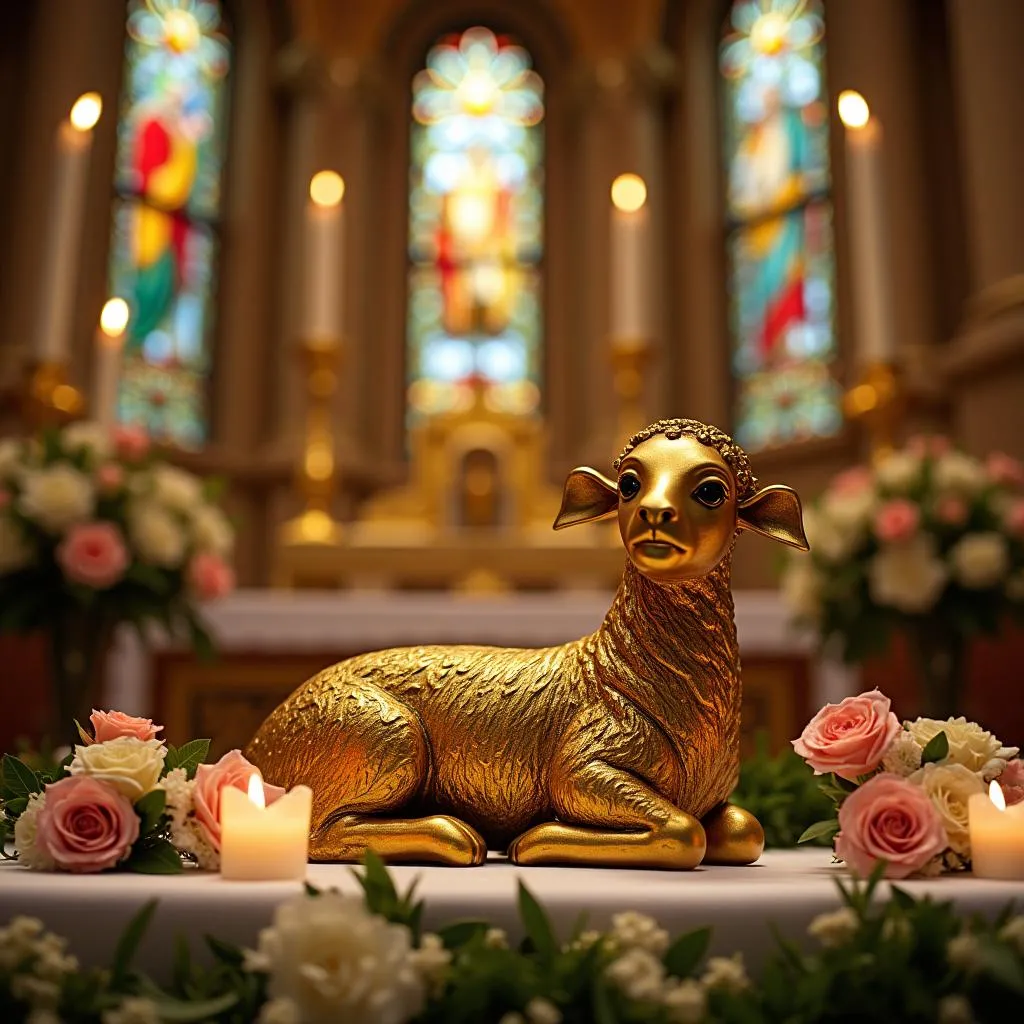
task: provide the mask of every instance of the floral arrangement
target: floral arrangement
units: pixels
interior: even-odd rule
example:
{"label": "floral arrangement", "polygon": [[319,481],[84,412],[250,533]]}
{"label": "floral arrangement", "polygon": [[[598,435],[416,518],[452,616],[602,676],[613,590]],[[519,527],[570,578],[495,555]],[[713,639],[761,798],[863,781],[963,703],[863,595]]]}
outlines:
{"label": "floral arrangement", "polygon": [[[187,860],[206,870],[219,869],[221,792],[228,786],[246,790],[251,777],[260,773],[237,749],[229,752],[214,764],[204,764],[210,740],[195,740],[174,748],[156,737],[163,727],[116,711],[92,711],[91,734],[78,725],[81,741],[58,766],[38,772],[12,754],[5,755],[0,770],[0,852],[33,870],[92,873],[115,869],[146,873],[175,873]],[[267,802],[275,800],[285,791],[265,784]],[[13,838],[14,854],[8,854],[4,845]]]}
{"label": "floral arrangement", "polygon": [[[31,439],[0,441],[0,631],[49,633],[56,701],[56,732],[86,714],[99,697],[95,692],[106,648],[117,623],[130,622],[141,630],[150,622],[187,637],[200,654],[212,649],[196,611],[196,602],[221,597],[233,588],[235,578],[227,560],[233,546],[234,530],[216,503],[217,486],[160,460],[151,449],[147,435],[138,428],[124,427],[109,431],[96,423],[78,422]],[[72,738],[60,733],[50,737],[55,744]]]}
{"label": "floral arrangement", "polygon": [[898,1020],[911,1024],[1001,1024],[1024,999],[1024,915],[1012,916],[1011,906],[990,921],[960,919],[951,904],[916,899],[894,887],[887,902],[876,898],[877,870],[868,881],[839,886],[841,905],[809,923],[812,952],[780,937],[756,979],[749,976],[741,956],[706,956],[712,929],[700,928],[673,939],[654,919],[631,911],[615,915],[607,932],[578,930],[562,942],[544,910],[521,884],[518,895],[523,941],[515,946],[505,932],[482,921],[456,922],[433,933],[422,931],[423,904],[397,891],[385,867],[371,855],[360,878],[363,899],[311,888],[282,904],[251,950],[206,937],[213,966],[194,960],[186,945],[178,945],[172,983],[165,989],[132,967],[134,953],[156,906],[145,905],[127,927],[109,969],[83,969],[61,939],[32,918],[18,917],[0,931],[0,1019],[45,1024],[60,1020],[92,1024],[155,1024],[159,1021],[278,1024],[482,1024],[714,1024],[760,1024]]}
{"label": "floral arrangement", "polygon": [[883,864],[885,877],[900,879],[916,873],[932,874],[969,868],[971,859],[968,804],[971,795],[984,793],[992,780],[998,780],[1008,805],[1024,801],[1024,765],[1017,747],[1007,747],[979,725],[962,717],[941,721],[924,717],[900,724],[885,695],[876,689],[822,708],[792,745],[818,775],[829,776],[821,790],[834,801],[835,815],[810,827],[800,840],[835,836],[835,854],[858,875],[866,876]]}
{"label": "floral arrangement", "polygon": [[975,635],[996,632],[1007,614],[1024,615],[1024,464],[998,452],[981,461],[953,448],[945,437],[919,437],[871,467],[854,467],[837,476],[819,501],[805,512],[805,526],[812,554],[789,557],[782,581],[782,593],[796,618],[819,632],[823,642],[834,641],[845,660],[857,662],[886,649],[895,630],[906,635],[919,663],[931,715],[957,714],[965,646]]}

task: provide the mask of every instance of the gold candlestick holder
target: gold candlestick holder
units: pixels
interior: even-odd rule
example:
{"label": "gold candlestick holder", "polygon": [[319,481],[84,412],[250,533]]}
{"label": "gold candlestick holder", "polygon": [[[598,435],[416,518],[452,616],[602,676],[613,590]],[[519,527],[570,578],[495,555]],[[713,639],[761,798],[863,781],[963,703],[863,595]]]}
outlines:
{"label": "gold candlestick holder", "polygon": [[903,418],[903,391],[895,364],[881,360],[865,366],[860,380],[844,394],[843,409],[848,420],[860,424],[866,435],[872,460],[876,462],[888,455],[894,448]]}
{"label": "gold candlestick holder", "polygon": [[647,338],[620,336],[610,338],[609,352],[613,375],[613,385],[618,402],[617,432],[620,442],[624,444],[634,433],[645,425],[646,421],[643,398],[647,367],[653,355],[652,343]]}
{"label": "gold candlestick holder", "polygon": [[39,361],[32,366],[26,382],[23,404],[24,419],[35,429],[65,425],[85,415],[85,400],[81,391],[68,382],[66,367],[61,361]]}
{"label": "gold candlestick holder", "polygon": [[342,541],[343,527],[331,515],[330,508],[337,482],[337,472],[332,414],[332,400],[337,388],[341,349],[340,340],[333,338],[313,338],[301,342],[300,351],[306,374],[307,406],[306,432],[302,459],[297,472],[297,484],[306,507],[300,515],[284,523],[280,529],[281,544],[286,547],[315,545],[335,548]]}

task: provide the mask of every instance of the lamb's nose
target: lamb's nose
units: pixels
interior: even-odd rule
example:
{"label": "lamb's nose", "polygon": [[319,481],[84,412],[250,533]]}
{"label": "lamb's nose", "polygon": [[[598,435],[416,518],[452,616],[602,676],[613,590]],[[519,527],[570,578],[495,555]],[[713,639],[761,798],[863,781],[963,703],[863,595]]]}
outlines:
{"label": "lamb's nose", "polygon": [[641,520],[654,526],[658,526],[673,521],[677,518],[676,512],[674,508],[667,506],[658,507],[646,506],[642,506],[639,510],[639,515]]}

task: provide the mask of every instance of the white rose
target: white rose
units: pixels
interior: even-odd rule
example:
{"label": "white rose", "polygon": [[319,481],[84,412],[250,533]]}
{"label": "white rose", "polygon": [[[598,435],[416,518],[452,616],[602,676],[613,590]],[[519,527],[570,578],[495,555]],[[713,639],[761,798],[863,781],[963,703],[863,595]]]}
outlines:
{"label": "white rose", "polygon": [[993,761],[1002,761],[1004,768],[1006,761],[1016,756],[1019,750],[1015,747],[1004,747],[1000,740],[977,724],[962,716],[945,720],[922,718],[906,723],[907,733],[923,748],[940,732],[945,732],[949,746],[948,762],[959,764],[973,772],[985,772]]}
{"label": "white rose", "polygon": [[216,554],[226,558],[231,552],[234,542],[234,535],[231,525],[219,508],[203,503],[196,509],[191,521],[193,536],[197,550]]}
{"label": "white rose", "polygon": [[708,959],[704,974],[700,980],[705,989],[719,989],[733,993],[738,993],[749,987],[750,981],[745,969],[742,954],[738,953],[731,957],[712,957]]}
{"label": "white rose", "polygon": [[875,476],[878,483],[889,491],[903,494],[909,491],[920,478],[921,468],[921,461],[919,457],[909,452],[901,451],[896,451],[887,455],[878,465],[875,470]]}
{"label": "white rose", "polygon": [[39,524],[44,529],[52,533],[61,533],[73,524],[89,519],[94,512],[95,496],[92,484],[87,476],[67,464],[57,464],[50,467],[26,473],[22,481],[22,492],[19,500],[21,512]]}
{"label": "white rose", "polygon": [[934,486],[941,492],[952,493],[964,496],[972,496],[985,487],[988,482],[988,476],[984,466],[981,462],[960,452],[949,452],[936,461],[933,471]]}
{"label": "white rose", "polygon": [[825,511],[810,507],[804,513],[805,533],[812,552],[818,557],[833,563],[844,561],[855,549],[860,538],[860,530],[838,525]]}
{"label": "white rose", "polygon": [[944,826],[950,846],[954,852],[966,858],[970,857],[970,837],[968,821],[968,800],[971,795],[984,792],[984,786],[980,777],[960,763],[929,763],[908,777],[908,781],[921,786],[931,799],[938,812]]}
{"label": "white rose", "polygon": [[808,934],[819,941],[825,948],[837,948],[849,942],[856,934],[859,929],[860,923],[857,913],[851,907],[843,907],[835,911],[821,914],[814,918],[808,927]]}
{"label": "white rose", "polygon": [[34,555],[33,550],[25,538],[19,525],[11,519],[0,514],[0,574],[13,573],[27,566],[32,562]]}
{"label": "white rose", "polygon": [[69,453],[85,450],[92,459],[97,461],[109,457],[113,451],[113,442],[107,429],[101,424],[94,422],[83,421],[74,423],[65,428],[61,435],[62,448]]}
{"label": "white rose", "polygon": [[815,567],[811,559],[804,557],[793,557],[789,562],[780,582],[780,590],[783,601],[794,618],[815,621],[820,617],[823,583],[821,575]]}
{"label": "white rose", "polygon": [[443,992],[447,980],[452,959],[452,953],[446,949],[442,939],[436,934],[427,933],[422,936],[420,946],[410,953],[409,960],[432,994],[439,995]]}
{"label": "white rose", "polygon": [[182,563],[185,551],[185,537],[183,529],[167,510],[151,500],[133,501],[127,516],[128,532],[133,546],[143,561],[168,568],[176,568]]}
{"label": "white rose", "polygon": [[192,474],[173,466],[159,465],[152,470],[151,478],[153,491],[152,496],[155,500],[174,510],[187,514],[191,513],[203,501],[201,480]]}
{"label": "white rose", "polygon": [[157,787],[166,757],[166,747],[159,740],[141,740],[134,737],[121,736],[115,739],[89,745],[76,745],[75,756],[68,770],[71,775],[84,775],[107,782],[133,803]]}
{"label": "white rose", "polygon": [[873,488],[864,488],[851,493],[841,491],[827,493],[822,503],[822,511],[843,536],[852,536],[859,539],[866,530],[878,505],[878,497]]}
{"label": "white rose", "polygon": [[963,586],[970,589],[986,589],[994,586],[1005,578],[1010,566],[1010,557],[1007,542],[1001,534],[993,532],[966,534],[950,549],[949,556],[954,578]]}
{"label": "white rose", "polygon": [[29,797],[27,806],[15,823],[14,838],[19,862],[30,869],[41,870],[55,870],[56,864],[44,848],[36,845],[39,814],[44,807],[45,795],[37,792]]}
{"label": "white rose", "polygon": [[609,964],[605,969],[605,976],[629,998],[646,1001],[660,1001],[665,981],[665,967],[657,956],[637,946],[628,950]]}
{"label": "white rose", "polygon": [[943,563],[936,555],[933,538],[919,534],[906,543],[887,546],[872,558],[868,568],[869,593],[878,605],[889,606],[908,613],[917,613],[929,610],[939,598],[946,584],[947,571]]}
{"label": "white rose", "polygon": [[410,930],[369,912],[361,900],[329,890],[316,897],[300,896],[278,906],[271,926],[260,931],[257,958],[268,966],[270,998],[294,1002],[304,1024],[331,1024],[342,1019],[348,1024],[403,1024],[418,1014],[424,1006],[425,994],[423,982],[411,962]]}

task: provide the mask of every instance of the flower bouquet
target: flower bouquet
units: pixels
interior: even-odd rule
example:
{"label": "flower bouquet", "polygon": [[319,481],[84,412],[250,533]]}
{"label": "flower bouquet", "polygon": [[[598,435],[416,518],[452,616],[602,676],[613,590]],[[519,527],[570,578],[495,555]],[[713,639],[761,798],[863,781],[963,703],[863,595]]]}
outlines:
{"label": "flower bouquet", "polygon": [[823,642],[837,641],[843,659],[855,663],[886,650],[892,632],[903,632],[919,666],[927,713],[940,718],[959,713],[967,645],[977,634],[996,634],[1008,614],[1024,615],[1024,464],[997,452],[983,462],[953,449],[944,437],[923,437],[890,454],[874,467],[857,467],[841,473],[804,517],[811,555],[790,556],[782,582],[783,595],[797,619],[817,630]]}
{"label": "flower bouquet", "polygon": [[884,694],[877,689],[822,708],[792,745],[818,775],[829,776],[820,788],[833,800],[837,816],[808,827],[799,841],[835,836],[835,856],[846,862],[857,875],[867,876],[884,860],[886,878],[903,878],[915,873],[933,874],[969,868],[971,860],[968,802],[972,795],[984,793],[989,782],[997,779],[1008,805],[1024,801],[1024,766],[1017,747],[1007,747],[979,725],[962,717],[941,721],[924,717],[901,725]]}
{"label": "flower bouquet", "polygon": [[0,632],[45,632],[48,638],[55,697],[53,743],[72,742],[68,727],[98,702],[104,660],[116,625],[128,621],[141,630],[150,622],[187,637],[201,655],[212,647],[197,615],[196,602],[221,596],[233,589],[234,576],[226,561],[233,545],[233,529],[215,502],[215,487],[182,470],[165,464],[151,452],[147,436],[137,428],[122,428],[109,432],[98,424],[79,422],[30,440],[0,440]]}
{"label": "flower bouquet", "polygon": [[[163,727],[116,711],[93,711],[90,717],[92,734],[77,724],[80,742],[58,766],[38,772],[10,754],[4,756],[0,770],[0,852],[31,869],[91,873],[114,869],[146,873],[173,873],[181,870],[183,861],[193,861],[206,870],[219,869],[221,792],[228,786],[246,791],[251,776],[261,774],[237,749],[229,752],[214,764],[204,764],[210,740],[195,740],[174,748],[156,737]],[[264,784],[268,804],[278,798],[284,790]],[[14,855],[7,853],[6,844],[13,837]]]}

